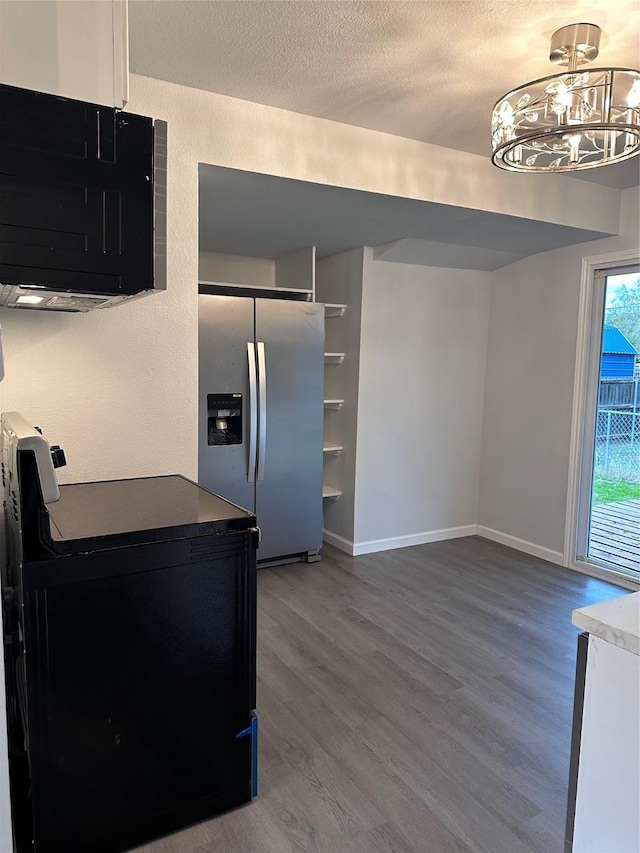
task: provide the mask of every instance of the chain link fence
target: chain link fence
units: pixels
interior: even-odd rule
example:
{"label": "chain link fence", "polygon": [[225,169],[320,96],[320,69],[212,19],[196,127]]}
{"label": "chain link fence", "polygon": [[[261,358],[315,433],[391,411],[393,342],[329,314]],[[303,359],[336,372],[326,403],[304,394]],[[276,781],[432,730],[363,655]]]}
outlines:
{"label": "chain link fence", "polygon": [[640,412],[611,409],[599,409],[597,417],[594,473],[596,477],[604,477],[640,483]]}

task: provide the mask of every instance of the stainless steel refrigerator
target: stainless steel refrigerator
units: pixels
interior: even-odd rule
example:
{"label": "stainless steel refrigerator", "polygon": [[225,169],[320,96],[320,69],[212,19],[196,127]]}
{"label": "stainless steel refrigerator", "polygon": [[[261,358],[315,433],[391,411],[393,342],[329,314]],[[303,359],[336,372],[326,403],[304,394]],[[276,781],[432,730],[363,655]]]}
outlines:
{"label": "stainless steel refrigerator", "polygon": [[322,451],[324,359],[324,306],[313,303],[277,299],[219,295],[204,292],[202,287],[199,294],[199,481],[204,486],[255,513],[262,536],[257,556],[259,563],[283,562],[299,559],[316,560],[322,543]]}

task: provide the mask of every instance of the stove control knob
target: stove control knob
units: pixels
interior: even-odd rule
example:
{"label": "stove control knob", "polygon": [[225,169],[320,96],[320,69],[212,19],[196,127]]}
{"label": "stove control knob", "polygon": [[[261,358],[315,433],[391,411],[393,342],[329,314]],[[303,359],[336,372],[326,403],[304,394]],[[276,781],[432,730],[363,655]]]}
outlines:
{"label": "stove control knob", "polygon": [[59,445],[55,445],[50,447],[50,450],[54,469],[55,468],[66,466],[66,459],[64,451]]}

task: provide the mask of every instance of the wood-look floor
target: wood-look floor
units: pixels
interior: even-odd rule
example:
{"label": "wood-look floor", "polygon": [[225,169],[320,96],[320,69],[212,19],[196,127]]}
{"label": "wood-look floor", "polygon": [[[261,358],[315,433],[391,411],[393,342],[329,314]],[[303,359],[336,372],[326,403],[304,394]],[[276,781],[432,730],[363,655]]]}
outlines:
{"label": "wood-look floor", "polygon": [[322,563],[289,565],[259,572],[259,641],[260,795],[250,805],[138,849],[142,853],[285,853],[293,850],[335,853],[562,853],[563,843],[577,630],[571,626],[571,609],[624,594],[622,589],[551,565],[489,541],[473,537],[353,558],[326,547]]}

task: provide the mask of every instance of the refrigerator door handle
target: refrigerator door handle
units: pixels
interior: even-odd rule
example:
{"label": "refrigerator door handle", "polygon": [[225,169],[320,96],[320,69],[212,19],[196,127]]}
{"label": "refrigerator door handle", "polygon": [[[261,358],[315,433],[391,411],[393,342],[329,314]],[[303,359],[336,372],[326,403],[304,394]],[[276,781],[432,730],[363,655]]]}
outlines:
{"label": "refrigerator door handle", "polygon": [[266,388],[267,388],[265,347],[264,342],[258,342],[257,347],[259,402],[259,407],[258,426],[259,434],[257,468],[257,481],[262,481],[264,477],[266,442],[266,431],[267,427],[266,418]]}
{"label": "refrigerator door handle", "polygon": [[249,386],[249,441],[248,454],[247,481],[251,483],[255,482],[257,443],[258,415],[258,403],[255,346],[253,342],[247,342]]}

